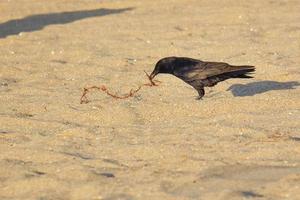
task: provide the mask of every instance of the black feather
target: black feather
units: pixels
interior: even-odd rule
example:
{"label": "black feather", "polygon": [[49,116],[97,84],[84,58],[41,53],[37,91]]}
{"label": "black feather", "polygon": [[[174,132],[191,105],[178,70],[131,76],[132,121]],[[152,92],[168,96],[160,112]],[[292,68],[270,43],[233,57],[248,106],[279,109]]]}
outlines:
{"label": "black feather", "polygon": [[253,78],[253,77],[248,75],[252,74],[250,73],[255,71],[255,67],[253,66],[235,66],[238,68],[243,68],[232,72],[229,72],[221,74],[220,75],[228,76],[228,78]]}

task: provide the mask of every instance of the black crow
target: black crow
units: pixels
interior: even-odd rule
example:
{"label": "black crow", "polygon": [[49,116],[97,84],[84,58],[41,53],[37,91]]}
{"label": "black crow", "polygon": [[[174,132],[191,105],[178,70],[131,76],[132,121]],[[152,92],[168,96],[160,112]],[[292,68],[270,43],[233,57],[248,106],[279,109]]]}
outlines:
{"label": "black crow", "polygon": [[215,85],[219,82],[223,81],[230,78],[253,78],[248,73],[256,71],[254,66],[233,66],[226,63],[220,62],[207,62],[195,59],[184,57],[167,57],[158,61],[153,71],[150,76],[150,79],[153,79],[157,74],[162,73],[166,73],[171,74],[179,78],[192,86],[198,91],[199,97],[200,100],[205,94],[204,87],[211,87]]}

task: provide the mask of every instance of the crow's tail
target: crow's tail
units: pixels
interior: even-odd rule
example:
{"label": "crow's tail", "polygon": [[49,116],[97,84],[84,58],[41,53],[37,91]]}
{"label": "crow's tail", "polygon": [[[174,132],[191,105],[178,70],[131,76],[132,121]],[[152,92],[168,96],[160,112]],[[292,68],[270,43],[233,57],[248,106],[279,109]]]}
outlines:
{"label": "crow's tail", "polygon": [[229,76],[231,78],[252,78],[254,77],[250,76],[252,72],[256,71],[254,66],[236,66],[236,70],[229,72],[228,72],[223,75]]}

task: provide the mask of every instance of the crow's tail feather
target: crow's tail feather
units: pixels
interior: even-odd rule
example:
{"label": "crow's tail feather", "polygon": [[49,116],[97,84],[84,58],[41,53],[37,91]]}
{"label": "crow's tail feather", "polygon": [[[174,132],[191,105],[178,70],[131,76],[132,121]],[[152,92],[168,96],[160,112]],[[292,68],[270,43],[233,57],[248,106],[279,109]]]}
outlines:
{"label": "crow's tail feather", "polygon": [[237,66],[237,70],[233,70],[235,71],[228,72],[223,75],[228,76],[231,78],[252,78],[254,77],[250,76],[252,72],[256,71],[254,66]]}

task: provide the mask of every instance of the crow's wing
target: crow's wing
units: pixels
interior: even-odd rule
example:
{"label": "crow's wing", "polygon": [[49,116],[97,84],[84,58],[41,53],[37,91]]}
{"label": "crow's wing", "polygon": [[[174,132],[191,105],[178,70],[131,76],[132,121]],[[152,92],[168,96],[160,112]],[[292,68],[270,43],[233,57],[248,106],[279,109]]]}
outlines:
{"label": "crow's wing", "polygon": [[225,80],[229,78],[233,78],[251,71],[255,71],[253,66],[232,66],[226,63],[218,62],[207,62],[199,61],[198,63],[193,65],[185,66],[180,67],[180,66],[176,67],[174,71],[174,75],[191,85],[198,88],[200,87],[207,86],[212,86],[221,81]]}
{"label": "crow's wing", "polygon": [[235,71],[241,69],[238,67],[232,66],[226,63],[216,62],[201,62],[201,61],[194,65],[193,65],[177,67],[174,71],[174,75],[180,78],[187,79],[185,80],[203,79],[229,72]]}

